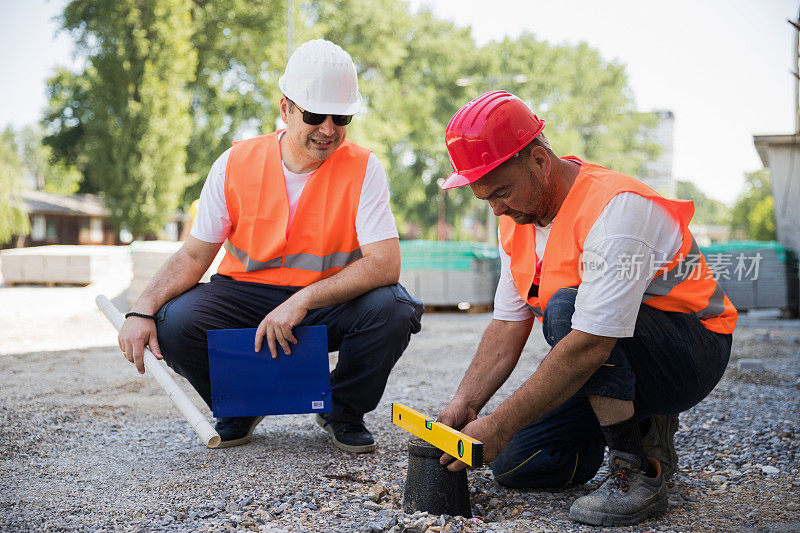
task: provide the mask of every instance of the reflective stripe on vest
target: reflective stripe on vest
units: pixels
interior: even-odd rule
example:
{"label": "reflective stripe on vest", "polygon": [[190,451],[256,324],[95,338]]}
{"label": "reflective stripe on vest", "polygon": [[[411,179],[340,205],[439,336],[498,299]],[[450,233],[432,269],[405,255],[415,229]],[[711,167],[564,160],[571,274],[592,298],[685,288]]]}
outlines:
{"label": "reflective stripe on vest", "polygon": [[713,278],[713,273],[701,253],[688,228],[694,210],[692,202],[665,199],[641,182],[623,174],[574,158],[569,158],[581,163],[581,169],[553,222],[542,260],[541,284],[535,297],[529,296],[535,273],[536,258],[535,231],[530,225],[518,225],[509,217],[501,215],[499,225],[501,245],[511,259],[511,273],[521,297],[531,306],[545,309],[550,298],[559,288],[579,286],[581,281],[581,259],[585,238],[609,201],[619,193],[633,192],[656,202],[664,208],[679,222],[683,240],[681,248],[667,265],[660,268],[650,281],[642,298],[643,304],[662,310],[697,314],[707,329],[721,333],[733,333],[736,321],[736,310],[720,286]]}
{"label": "reflective stripe on vest", "polygon": [[281,267],[282,262],[282,257],[279,257],[266,262],[262,262],[251,259],[246,252],[235,247],[226,238],[224,245],[225,250],[232,255],[244,265],[246,273],[264,269]]}
{"label": "reflective stripe on vest", "polygon": [[333,268],[341,268],[363,257],[360,248],[351,252],[337,252],[324,256],[319,256],[306,253],[287,255],[284,266],[288,268],[295,268],[317,272],[321,272]]}
{"label": "reflective stripe on vest", "polygon": [[[701,254],[699,247],[693,238],[692,244],[688,255],[680,260],[675,267],[662,274],[657,275],[646,288],[642,298],[643,304],[654,297],[667,295],[678,285],[696,274],[697,265],[690,265],[686,258],[699,258]],[[705,320],[722,315],[725,310],[724,301],[726,295],[720,285],[716,284],[715,289],[708,301],[708,305],[696,313],[701,320]]]}
{"label": "reflective stripe on vest", "polygon": [[[663,274],[658,274],[650,283],[645,290],[642,300],[643,303],[647,302],[650,298],[658,296],[664,296],[670,293],[673,288],[689,278],[695,269],[687,269],[683,267],[687,266],[686,258],[682,258],[676,266]],[[689,253],[686,257],[699,257],[700,251],[696,242],[692,237],[692,244]]]}
{"label": "reflective stripe on vest", "polygon": [[330,276],[362,257],[355,228],[355,220],[370,152],[346,139],[308,179],[299,198],[292,222],[289,227],[289,207],[281,159],[280,132],[270,134],[235,143],[228,160],[225,179],[225,197],[231,222],[231,232],[224,244],[226,253],[217,272],[238,280],[284,286],[305,286]]}
{"label": "reflective stripe on vest", "polygon": [[362,254],[360,248],[350,253],[342,252],[335,252],[326,256],[317,256],[310,254],[295,254],[282,257],[278,257],[266,262],[261,262],[253,260],[243,251],[233,246],[227,239],[224,243],[224,248],[244,265],[247,272],[281,267],[301,269],[316,272],[322,272],[331,268],[341,268],[361,258]]}

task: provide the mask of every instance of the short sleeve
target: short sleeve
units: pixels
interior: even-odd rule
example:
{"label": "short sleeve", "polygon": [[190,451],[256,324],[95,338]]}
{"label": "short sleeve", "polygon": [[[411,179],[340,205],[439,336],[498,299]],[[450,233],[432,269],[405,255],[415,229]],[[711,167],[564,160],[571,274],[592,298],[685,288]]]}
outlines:
{"label": "short sleeve", "polygon": [[361,246],[384,240],[399,237],[398,232],[390,204],[390,196],[386,172],[375,154],[370,154],[362,187],[355,223],[358,241]]}
{"label": "short sleeve", "polygon": [[657,270],[675,256],[682,244],[682,234],[679,223],[663,206],[652,200],[634,193],[623,193],[613,198],[606,207],[590,230],[584,243],[584,273],[576,295],[575,310],[572,319],[572,328],[595,335],[622,338],[633,336],[636,323],[645,290]]}
{"label": "short sleeve", "polygon": [[226,239],[230,231],[231,224],[224,192],[226,168],[231,149],[228,149],[218,158],[212,166],[202,190],[196,215],[190,234],[199,240],[210,243],[221,243]]}

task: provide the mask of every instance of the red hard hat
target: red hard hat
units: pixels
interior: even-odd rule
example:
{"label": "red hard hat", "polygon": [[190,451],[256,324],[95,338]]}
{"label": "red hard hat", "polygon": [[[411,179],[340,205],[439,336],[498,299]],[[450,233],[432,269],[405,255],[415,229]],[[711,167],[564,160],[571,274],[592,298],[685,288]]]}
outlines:
{"label": "red hard hat", "polygon": [[454,173],[449,176],[442,185],[443,190],[473,183],[514,155],[530,142],[544,129],[545,121],[539,119],[521,99],[505,91],[494,91],[485,93],[466,104],[453,116],[446,129],[445,140]]}

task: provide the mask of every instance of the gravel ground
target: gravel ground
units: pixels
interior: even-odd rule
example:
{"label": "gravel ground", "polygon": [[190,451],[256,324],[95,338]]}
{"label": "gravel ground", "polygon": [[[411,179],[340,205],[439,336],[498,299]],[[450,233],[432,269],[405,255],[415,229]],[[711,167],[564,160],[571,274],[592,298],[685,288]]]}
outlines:
{"label": "gravel ground", "polygon": [[[310,415],[276,416],[261,422],[250,445],[220,450],[206,449],[152,380],[138,375],[116,349],[114,328],[93,308],[92,299],[100,291],[121,300],[125,279],[80,288],[0,287],[0,466],[4,481],[0,497],[0,531],[223,531],[232,529],[266,531],[574,531],[595,529],[568,520],[570,502],[597,486],[603,471],[589,484],[560,491],[517,491],[498,487],[487,468],[469,473],[473,510],[480,518],[472,519],[402,514],[400,499],[406,471],[408,434],[390,423],[390,403],[396,400],[432,415],[442,408],[455,390],[490,315],[430,314],[393,372],[379,408],[365,417],[380,446],[374,454],[352,455],[335,450]],[[670,509],[658,518],[624,530],[800,531],[800,324],[785,323],[771,330],[768,323],[740,328],[735,334],[733,359],[724,379],[706,400],[682,416],[676,440],[681,466],[669,488]],[[515,373],[487,408],[492,409],[531,374],[547,351],[537,326]],[[765,371],[737,371],[737,358],[761,358]],[[200,407],[202,403],[182,378],[182,382]]]}

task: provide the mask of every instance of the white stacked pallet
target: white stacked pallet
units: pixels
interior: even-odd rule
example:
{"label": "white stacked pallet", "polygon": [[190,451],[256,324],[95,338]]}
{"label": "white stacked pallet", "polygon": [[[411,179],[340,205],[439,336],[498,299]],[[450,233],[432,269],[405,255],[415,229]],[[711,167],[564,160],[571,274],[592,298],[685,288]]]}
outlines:
{"label": "white stacked pallet", "polygon": [[121,270],[129,268],[127,248],[119,246],[67,245],[50,245],[37,247],[9,249],[0,251],[0,261],[3,279],[6,284],[16,284],[39,283],[51,285],[64,284],[87,285],[98,280],[102,276],[113,270]]}
{"label": "white stacked pallet", "polygon": [[[183,243],[174,241],[137,241],[130,244],[130,252],[133,270],[133,276],[127,295],[128,307],[132,306],[160,268],[173,254],[179,250]],[[224,254],[224,249],[221,248],[219,253],[205,275],[201,278],[201,282],[207,282],[212,274],[216,273],[218,265]]]}
{"label": "white stacked pallet", "polygon": [[479,261],[475,260],[469,271],[424,269],[401,269],[400,281],[414,296],[422,300],[426,305],[447,307],[468,304],[472,306],[485,306],[493,303],[498,280],[490,261]]}

